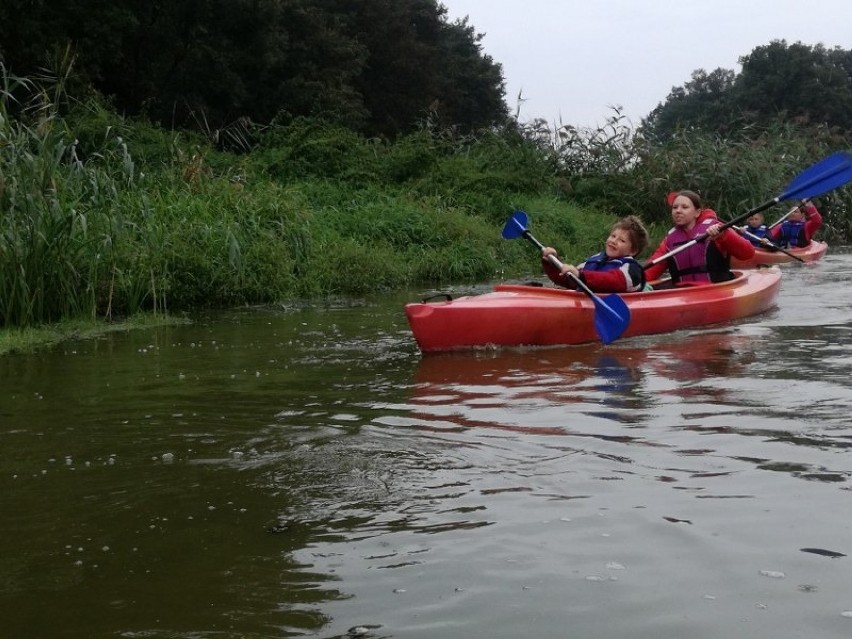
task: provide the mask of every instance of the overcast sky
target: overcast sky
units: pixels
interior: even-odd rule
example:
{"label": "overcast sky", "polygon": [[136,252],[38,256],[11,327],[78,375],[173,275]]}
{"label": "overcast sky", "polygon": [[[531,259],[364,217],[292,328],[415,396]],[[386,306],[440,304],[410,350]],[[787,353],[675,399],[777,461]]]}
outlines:
{"label": "overcast sky", "polygon": [[634,126],[666,98],[672,88],[689,82],[693,71],[701,68],[708,72],[720,67],[740,72],[738,58],[776,39],[852,49],[852,0],[439,0],[447,8],[450,20],[467,16],[477,32],[485,34],[481,44],[485,53],[502,65],[507,91],[507,103],[513,113],[518,109],[518,93],[523,95],[519,118],[523,122],[540,117],[552,123],[594,128],[612,114],[609,105],[621,105]]}

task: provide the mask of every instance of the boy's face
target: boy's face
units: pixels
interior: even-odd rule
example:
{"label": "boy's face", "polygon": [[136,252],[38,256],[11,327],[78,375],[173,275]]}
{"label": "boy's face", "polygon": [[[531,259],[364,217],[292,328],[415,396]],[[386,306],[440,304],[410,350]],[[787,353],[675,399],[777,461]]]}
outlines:
{"label": "boy's face", "polygon": [[758,227],[763,224],[764,219],[762,213],[757,213],[747,218],[747,223],[750,227],[754,228]]}
{"label": "boy's face", "polygon": [[788,220],[796,222],[800,222],[804,220],[804,214],[801,208],[797,208],[789,215]]}
{"label": "boy's face", "polygon": [[607,257],[612,258],[616,258],[630,256],[634,254],[633,246],[628,233],[626,230],[617,228],[612,230],[606,241],[605,250]]}

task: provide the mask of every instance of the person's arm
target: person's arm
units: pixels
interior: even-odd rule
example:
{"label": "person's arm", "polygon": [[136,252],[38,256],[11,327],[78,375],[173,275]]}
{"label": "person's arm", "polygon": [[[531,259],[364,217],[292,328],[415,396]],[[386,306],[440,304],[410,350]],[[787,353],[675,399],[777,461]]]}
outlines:
{"label": "person's arm", "polygon": [[599,293],[615,293],[628,291],[628,276],[623,269],[613,269],[608,271],[580,271],[580,279],[593,291]]}
{"label": "person's arm", "polygon": [[755,246],[749,241],[730,228],[728,228],[713,240],[723,255],[728,255],[736,258],[740,260],[747,260],[753,257],[755,253]]}
{"label": "person's arm", "polygon": [[812,202],[808,201],[803,205],[802,210],[805,216],[805,224],[804,231],[805,237],[808,242],[812,239],[813,235],[823,226],[823,220],[819,212]]}
{"label": "person's arm", "polygon": [[768,238],[773,242],[778,242],[781,236],[782,230],[782,226],[780,224],[768,230],[767,234],[767,238]]}
{"label": "person's arm", "polygon": [[576,288],[576,283],[548,260],[543,259],[542,264],[544,272],[553,283],[559,286],[567,288]]}
{"label": "person's arm", "polygon": [[[668,268],[666,260],[645,269],[645,276],[648,281],[659,279]],[[663,238],[659,245],[645,263],[653,262],[652,261],[668,252],[666,245],[665,238]]]}
{"label": "person's arm", "polygon": [[574,272],[576,276],[580,272],[572,265],[563,264],[563,269],[559,268],[548,259],[549,255],[557,256],[557,252],[551,247],[545,247],[542,252],[542,266],[545,273],[552,282],[559,286],[572,289],[576,289],[577,285],[574,279],[567,273]]}
{"label": "person's arm", "polygon": [[710,220],[720,221],[716,213],[713,209],[705,208],[700,211],[695,224],[701,224],[706,222]]}

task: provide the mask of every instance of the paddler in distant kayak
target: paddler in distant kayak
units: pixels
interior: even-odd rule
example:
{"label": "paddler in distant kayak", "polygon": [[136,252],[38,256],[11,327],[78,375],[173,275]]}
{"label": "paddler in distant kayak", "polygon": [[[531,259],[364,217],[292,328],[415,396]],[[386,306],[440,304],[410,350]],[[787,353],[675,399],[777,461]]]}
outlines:
{"label": "paddler in distant kayak", "polygon": [[772,244],[768,238],[769,231],[767,226],[764,222],[764,216],[760,211],[750,216],[746,219],[746,226],[741,229],[742,234],[756,247],[771,248]]}
{"label": "paddler in distant kayak", "polygon": [[639,254],[648,246],[648,233],[640,219],[636,216],[631,215],[621,219],[614,224],[606,241],[604,250],[588,258],[578,266],[563,263],[561,271],[548,260],[548,255],[558,255],[553,247],[545,247],[542,251],[542,263],[544,271],[555,284],[568,288],[577,288],[576,283],[569,273],[578,278],[594,292],[603,293],[633,292],[642,290],[645,285],[645,273],[643,267],[634,257]]}
{"label": "paddler in distant kayak", "polygon": [[785,248],[798,247],[803,248],[809,245],[813,236],[823,225],[822,217],[817,209],[810,200],[807,200],[790,213],[785,221],[771,230],[768,236],[776,245]]}
{"label": "paddler in distant kayak", "polygon": [[754,256],[754,245],[730,228],[725,230],[712,209],[704,208],[700,196],[693,191],[683,190],[671,198],[671,213],[674,225],[649,259],[649,263],[706,233],[708,237],[705,241],[699,241],[665,260],[645,269],[647,280],[659,279],[667,269],[674,285],[692,285],[726,281],[734,278],[730,268],[730,260],[732,256],[744,261]]}

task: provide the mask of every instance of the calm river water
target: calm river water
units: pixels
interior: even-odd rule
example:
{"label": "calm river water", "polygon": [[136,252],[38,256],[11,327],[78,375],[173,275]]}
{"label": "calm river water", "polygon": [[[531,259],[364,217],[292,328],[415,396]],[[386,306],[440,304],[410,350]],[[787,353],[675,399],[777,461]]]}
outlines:
{"label": "calm river water", "polygon": [[787,265],[777,310],[735,325],[563,349],[473,353],[421,357],[405,323],[402,305],[431,291],[354,304],[245,310],[198,318],[194,325],[105,336],[35,355],[0,357],[0,638],[270,638],[291,637],[444,638],[842,638],[852,637],[852,254],[834,249],[816,266]]}

